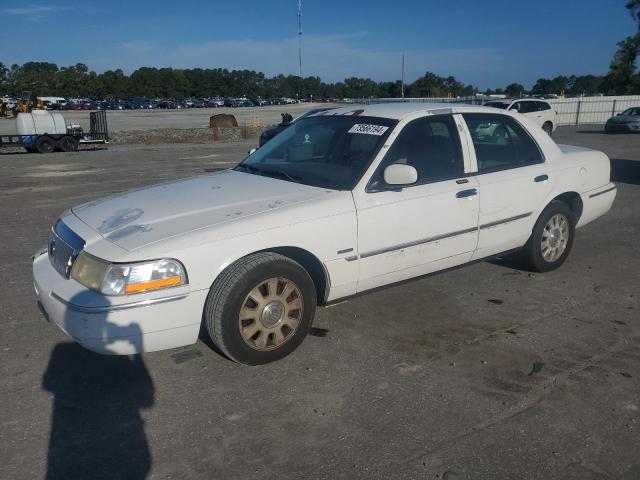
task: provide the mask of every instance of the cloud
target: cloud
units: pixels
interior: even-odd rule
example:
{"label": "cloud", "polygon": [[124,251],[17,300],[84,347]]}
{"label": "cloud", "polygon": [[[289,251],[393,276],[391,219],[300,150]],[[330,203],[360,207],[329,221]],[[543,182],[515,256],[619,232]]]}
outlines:
{"label": "cloud", "polygon": [[0,14],[7,16],[19,16],[24,17],[30,20],[37,20],[42,18],[51,13],[69,10],[69,7],[34,4],[27,5],[22,5],[18,7],[0,9]]}
{"label": "cloud", "polygon": [[[440,74],[453,75],[467,82],[475,82],[498,70],[502,72],[512,64],[511,57],[497,50],[479,48],[463,49],[447,48],[395,50],[386,50],[378,48],[365,48],[368,32],[357,32],[345,34],[309,35],[303,38],[303,76],[317,75],[326,81],[338,81],[350,76],[369,77],[375,80],[395,80],[400,78],[402,53],[406,54],[405,79],[409,82],[429,71]],[[224,40],[193,44],[184,44],[166,48],[147,42],[133,42],[121,45],[117,65],[113,63],[113,57],[93,60],[100,62],[99,68],[122,68],[129,72],[141,66],[185,68],[212,68],[245,69],[261,71],[270,76],[279,73],[298,74],[298,41],[295,36],[278,40]]]}

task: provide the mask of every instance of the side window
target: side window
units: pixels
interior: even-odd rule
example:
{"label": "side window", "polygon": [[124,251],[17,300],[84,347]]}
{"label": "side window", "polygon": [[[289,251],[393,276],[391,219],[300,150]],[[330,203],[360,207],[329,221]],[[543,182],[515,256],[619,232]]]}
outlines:
{"label": "side window", "polygon": [[529,113],[536,112],[538,109],[537,102],[525,101],[519,102],[520,104],[520,108],[519,112],[524,114],[525,113]]}
{"label": "side window", "polygon": [[449,115],[438,115],[431,117],[424,117],[413,121],[406,125],[394,142],[382,163],[382,169],[391,164],[398,163],[408,164],[416,168],[418,175],[418,183],[426,183],[458,177],[464,174],[464,166],[461,146],[456,124],[453,118]]}
{"label": "side window", "polygon": [[482,173],[520,167],[544,162],[544,159],[537,145],[525,129],[513,118],[502,115],[475,113],[462,114],[469,128],[475,149],[478,166],[478,172]]}
{"label": "side window", "polygon": [[552,109],[551,108],[551,107],[548,103],[544,102],[537,102],[538,104],[538,111],[543,111]]}

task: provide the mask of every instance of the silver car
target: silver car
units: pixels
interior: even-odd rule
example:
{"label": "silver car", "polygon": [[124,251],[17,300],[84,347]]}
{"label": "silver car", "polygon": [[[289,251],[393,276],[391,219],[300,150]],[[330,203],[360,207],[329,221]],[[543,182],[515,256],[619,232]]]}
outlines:
{"label": "silver car", "polygon": [[632,107],[607,120],[605,127],[605,133],[615,133],[640,132],[640,107]]}

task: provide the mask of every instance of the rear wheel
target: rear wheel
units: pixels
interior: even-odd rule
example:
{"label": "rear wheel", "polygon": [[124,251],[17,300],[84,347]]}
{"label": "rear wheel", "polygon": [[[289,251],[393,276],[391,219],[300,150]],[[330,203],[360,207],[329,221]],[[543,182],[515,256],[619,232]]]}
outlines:
{"label": "rear wheel", "polygon": [[543,130],[550,136],[552,136],[553,130],[553,124],[550,122],[545,122],[542,127]]}
{"label": "rear wheel", "polygon": [[69,135],[62,137],[58,142],[58,148],[64,152],[68,152],[77,151],[79,147],[79,143],[78,139]]}
{"label": "rear wheel", "polygon": [[237,362],[252,365],[265,364],[282,358],[295,350],[303,341],[313,320],[316,304],[316,291],[312,280],[304,268],[296,262],[279,254],[266,252],[247,256],[227,268],[213,284],[206,302],[204,315],[207,330],[214,344],[231,359]]}
{"label": "rear wheel", "polygon": [[51,153],[55,150],[56,146],[55,141],[51,137],[47,136],[41,136],[36,139],[35,145],[35,149],[40,153]]}
{"label": "rear wheel", "polygon": [[524,259],[530,268],[539,272],[546,272],[559,268],[564,262],[568,256],[572,247],[575,231],[576,218],[574,212],[564,202],[552,201],[541,214],[523,251]]}

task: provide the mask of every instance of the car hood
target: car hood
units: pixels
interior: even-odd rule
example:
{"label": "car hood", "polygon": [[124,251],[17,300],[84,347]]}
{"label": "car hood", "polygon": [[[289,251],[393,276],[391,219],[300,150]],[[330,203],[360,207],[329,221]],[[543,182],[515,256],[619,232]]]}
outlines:
{"label": "car hood", "polygon": [[217,173],[184,179],[141,189],[101,199],[73,208],[72,213],[104,238],[129,251],[135,250],[154,242],[195,230],[212,227],[314,199],[332,192],[324,189],[232,170],[227,170]]}

